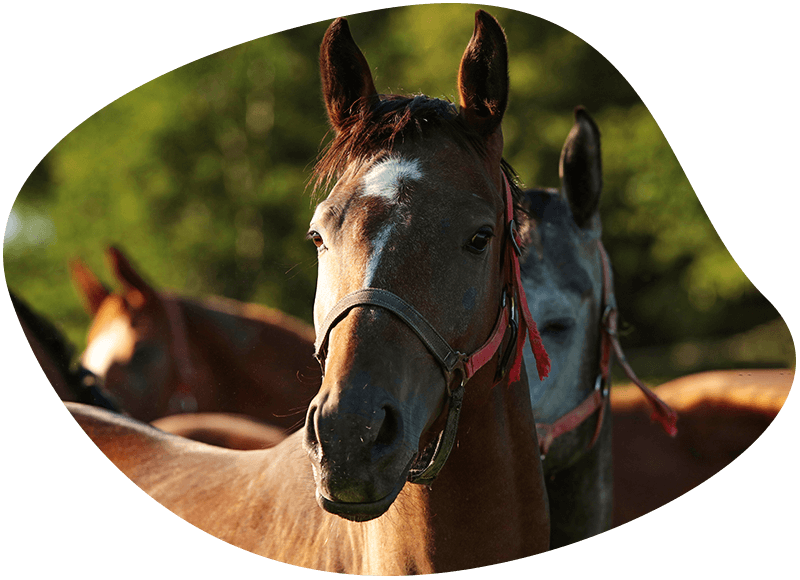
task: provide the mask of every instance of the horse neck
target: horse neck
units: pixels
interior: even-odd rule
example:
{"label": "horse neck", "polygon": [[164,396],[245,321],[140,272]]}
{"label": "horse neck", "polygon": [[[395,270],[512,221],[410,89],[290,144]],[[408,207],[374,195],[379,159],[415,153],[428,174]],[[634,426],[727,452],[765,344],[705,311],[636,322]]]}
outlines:
{"label": "horse neck", "polygon": [[204,388],[212,390],[216,398],[215,410],[244,413],[268,420],[281,427],[293,427],[304,417],[303,412],[318,388],[318,382],[297,380],[298,375],[312,377],[318,374],[318,366],[313,357],[313,340],[299,322],[287,319],[274,321],[231,313],[190,300],[183,299],[181,303],[194,360],[199,366],[200,382]]}
{"label": "horse neck", "polygon": [[[257,496],[269,499],[271,514],[281,513],[286,517],[270,517],[270,530],[258,535],[265,539],[261,548],[248,548],[278,560],[312,568],[360,574],[391,575],[451,571],[503,562],[545,551],[549,544],[549,525],[547,501],[526,380],[510,385],[505,381],[492,388],[494,372],[492,368],[480,371],[467,385],[456,444],[443,470],[430,487],[407,483],[393,505],[383,516],[365,523],[350,522],[320,510],[313,502],[314,488],[309,465],[300,446],[300,434],[294,434],[277,447],[260,453],[264,461],[260,478],[270,489],[267,494],[262,487]],[[306,508],[298,512],[300,503]]]}

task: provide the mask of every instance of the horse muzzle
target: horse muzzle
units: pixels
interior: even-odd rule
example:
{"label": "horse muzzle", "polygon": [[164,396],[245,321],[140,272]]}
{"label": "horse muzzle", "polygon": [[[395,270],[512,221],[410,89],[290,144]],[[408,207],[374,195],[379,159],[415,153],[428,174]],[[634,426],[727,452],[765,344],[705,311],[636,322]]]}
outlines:
{"label": "horse muzzle", "polygon": [[[326,511],[353,521],[366,521],[380,516],[388,510],[404,486],[410,467],[416,455],[416,446],[406,442],[403,417],[391,396],[385,393],[375,400],[375,387],[365,389],[352,389],[337,392],[336,396],[322,390],[309,407],[305,425],[304,446],[311,460],[317,492],[317,503]],[[365,397],[366,392],[373,396]]]}

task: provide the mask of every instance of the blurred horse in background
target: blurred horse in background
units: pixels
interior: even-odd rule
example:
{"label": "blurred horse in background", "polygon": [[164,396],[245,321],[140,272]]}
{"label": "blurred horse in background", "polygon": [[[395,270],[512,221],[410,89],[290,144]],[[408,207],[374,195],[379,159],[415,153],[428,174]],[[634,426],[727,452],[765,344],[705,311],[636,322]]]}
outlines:
{"label": "blurred horse in background", "polygon": [[206,412],[208,413],[186,413],[167,416],[151,421],[151,425],[165,432],[219,447],[242,450],[266,449],[275,446],[285,439],[287,435],[287,431],[264,422],[255,420],[245,415],[226,413]]}
{"label": "blurred horse in background", "polygon": [[[574,112],[574,124],[565,141],[559,165],[561,189],[538,188],[525,191],[520,229],[524,251],[521,260],[522,279],[532,315],[539,325],[542,341],[552,361],[550,376],[541,381],[535,372],[529,374],[530,395],[539,438],[551,515],[551,549],[585,539],[611,528],[613,515],[612,422],[608,411],[609,369],[612,347],[621,363],[626,364],[616,336],[616,308],[610,262],[601,242],[602,230],[599,209],[602,181],[600,130],[584,107],[577,107]],[[675,414],[639,382],[641,388],[667,432],[674,432]],[[526,352],[528,368],[536,361]]]}
{"label": "blurred horse in background", "polygon": [[245,414],[286,430],[294,430],[301,425],[308,403],[316,393],[321,380],[318,365],[313,356],[314,331],[309,326],[292,317],[268,308],[220,298],[198,301],[158,291],[141,276],[119,249],[111,247],[106,251],[110,266],[122,288],[121,293],[111,293],[82,261],[75,260],[70,263],[72,278],[84,301],[85,308],[93,317],[87,336],[87,346],[80,359],[83,366],[100,378],[129,415],[147,422],[174,413],[212,411]]}
{"label": "blurred horse in background", "polygon": [[11,300],[25,335],[39,364],[56,393],[62,401],[70,401],[99,406],[116,411],[120,411],[119,405],[112,395],[106,391],[96,377],[73,364],[74,347],[51,321],[33,310],[11,290],[9,292]]}
{"label": "blurred horse in background", "polygon": [[[691,375],[666,383],[644,398],[636,387],[609,395],[610,350],[616,333],[616,307],[610,261],[600,241],[602,232],[599,207],[602,184],[600,131],[587,111],[579,106],[574,113],[575,121],[562,150],[559,170],[562,188],[525,190],[524,207],[527,217],[519,219],[524,251],[521,260],[522,280],[533,315],[552,363],[550,375],[541,382],[534,372],[529,374],[531,400],[540,441],[551,516],[551,549],[590,537],[656,509],[700,484],[729,464],[761,435],[782,406],[792,382],[792,371],[721,371]],[[612,350],[625,371],[635,380],[617,342]],[[647,417],[650,411],[674,438],[665,437]]]}
{"label": "blurred horse in background", "polygon": [[652,427],[647,417],[644,401],[633,388],[615,389],[610,397],[613,411],[614,499],[614,526],[621,525],[670,502],[713,476],[738,457],[764,432],[783,406],[792,385],[794,372],[790,370],[722,370],[693,374],[670,381],[656,388],[656,393],[680,414],[678,435],[673,439],[665,437]]}
{"label": "blurred horse in background", "polygon": [[[33,310],[13,292],[9,293],[24,333],[38,362],[59,398],[65,402],[75,402],[101,407],[121,413],[127,413],[116,398],[104,388],[102,380],[74,361],[75,348],[52,322]],[[274,446],[285,438],[287,430],[246,416],[228,413],[185,413],[156,419],[150,423],[163,431],[217,446],[239,449],[261,449]]]}

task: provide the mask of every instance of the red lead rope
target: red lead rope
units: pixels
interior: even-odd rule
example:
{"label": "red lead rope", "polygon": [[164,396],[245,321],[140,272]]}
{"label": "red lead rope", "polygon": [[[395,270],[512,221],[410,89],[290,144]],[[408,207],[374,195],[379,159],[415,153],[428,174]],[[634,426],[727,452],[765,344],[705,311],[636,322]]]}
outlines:
{"label": "red lead rope", "polygon": [[530,339],[531,349],[535,357],[538,375],[541,381],[549,375],[551,363],[542,341],[535,322],[532,318],[522,284],[519,258],[520,254],[521,240],[514,224],[514,207],[510,184],[506,175],[502,173],[504,181],[506,196],[506,217],[509,224],[509,235],[513,248],[509,248],[507,252],[509,266],[511,270],[513,291],[520,309],[521,315],[514,362],[509,372],[509,382],[516,382],[520,377],[524,346],[526,339],[526,335]]}
{"label": "red lead rope", "polygon": [[608,384],[610,369],[610,355],[612,348],[616,356],[617,360],[630,380],[634,382],[646,397],[652,409],[651,420],[658,422],[667,434],[674,437],[677,433],[677,413],[652,392],[636,375],[627,361],[618,339],[618,312],[612,288],[609,258],[602,242],[597,240],[603,268],[604,300],[606,307],[602,322],[603,328],[603,334],[601,346],[601,357],[600,366],[604,382]]}

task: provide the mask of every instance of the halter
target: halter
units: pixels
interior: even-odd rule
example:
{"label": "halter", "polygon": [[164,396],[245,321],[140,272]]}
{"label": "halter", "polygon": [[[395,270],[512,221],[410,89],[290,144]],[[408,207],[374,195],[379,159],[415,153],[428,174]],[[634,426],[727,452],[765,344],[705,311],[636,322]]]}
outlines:
{"label": "halter", "polygon": [[123,414],[124,412],[116,398],[108,391],[104,388],[102,379],[78,362],[77,369],[69,373],[70,380],[68,382],[73,389],[73,392],[80,403],[101,407],[118,413]]}
{"label": "halter", "polygon": [[[428,485],[435,479],[448,457],[454,443],[466,384],[476,372],[494,358],[500,349],[508,330],[511,329],[511,337],[506,352],[502,355],[495,378],[495,385],[501,382],[513,349],[514,357],[509,376],[510,383],[519,380],[526,334],[530,339],[540,379],[548,375],[550,362],[530,313],[522,286],[519,261],[520,253],[520,242],[513,216],[514,209],[510,183],[503,172],[505,193],[506,242],[505,247],[506,286],[503,291],[499,315],[492,331],[483,345],[471,354],[467,355],[452,348],[436,329],[408,302],[388,290],[373,288],[360,289],[343,297],[329,312],[321,325],[315,346],[315,354],[324,375],[327,343],[332,328],[357,306],[377,306],[392,312],[416,334],[438,362],[443,371],[448,399],[448,408],[445,426],[439,436],[430,460],[423,466],[413,465],[409,473],[408,481]],[[456,378],[461,378],[456,389],[450,388]]]}
{"label": "halter", "polygon": [[601,320],[600,371],[595,381],[593,393],[575,408],[550,424],[536,423],[542,459],[556,438],[575,429],[599,409],[596,429],[587,449],[591,449],[599,438],[610,392],[610,366],[612,350],[629,379],[636,384],[646,397],[652,408],[651,420],[658,421],[666,433],[673,437],[677,434],[677,413],[659,398],[637,377],[627,361],[619,342],[617,329],[618,312],[611,279],[611,270],[609,258],[602,242],[598,240],[598,251],[601,259],[603,278],[603,298],[604,310]]}

